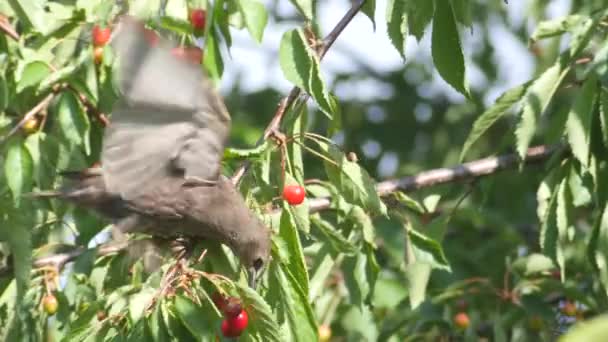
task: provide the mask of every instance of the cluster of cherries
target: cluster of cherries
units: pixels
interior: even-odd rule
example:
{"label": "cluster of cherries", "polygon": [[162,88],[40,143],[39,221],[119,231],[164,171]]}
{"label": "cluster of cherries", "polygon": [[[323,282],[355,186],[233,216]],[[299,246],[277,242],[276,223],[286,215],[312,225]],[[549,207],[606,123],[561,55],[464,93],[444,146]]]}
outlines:
{"label": "cluster of cherries", "polygon": [[[103,60],[103,47],[109,42],[111,35],[111,28],[108,26],[102,27],[99,25],[95,25],[92,30],[93,56],[95,64],[101,64]],[[179,58],[183,58],[198,64],[202,59],[202,50],[196,47],[177,47],[172,50],[173,55]],[[197,35],[203,32],[206,25],[206,11],[202,9],[192,9],[189,14],[189,20],[194,31]],[[151,45],[155,45],[158,41],[158,37],[152,30],[146,30],[146,36]]]}
{"label": "cluster of cherries", "polygon": [[224,314],[224,319],[221,324],[221,329],[222,333],[225,337],[232,338],[239,337],[246,328],[249,320],[247,312],[243,308],[240,299],[233,297],[226,297],[219,293],[213,293],[212,299],[217,308]]}

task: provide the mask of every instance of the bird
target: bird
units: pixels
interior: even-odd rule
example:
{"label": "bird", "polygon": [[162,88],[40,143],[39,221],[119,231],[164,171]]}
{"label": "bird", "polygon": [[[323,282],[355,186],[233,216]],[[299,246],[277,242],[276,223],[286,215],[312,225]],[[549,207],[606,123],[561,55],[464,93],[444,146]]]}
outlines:
{"label": "bird", "polygon": [[144,25],[136,19],[126,16],[121,18],[111,40],[111,44],[118,60],[118,83],[120,95],[112,110],[110,125],[105,129],[101,154],[101,166],[79,171],[62,172],[70,182],[57,190],[39,192],[36,197],[56,197],[95,211],[113,222],[114,228],[123,233],[141,232],[162,237],[187,237],[208,239],[227,245],[239,258],[248,271],[249,285],[254,287],[262,270],[269,262],[271,246],[271,231],[250,209],[229,178],[221,174],[221,161],[230,130],[231,118],[220,96],[202,70],[201,66],[171,53],[172,45],[167,39],[151,44]]}

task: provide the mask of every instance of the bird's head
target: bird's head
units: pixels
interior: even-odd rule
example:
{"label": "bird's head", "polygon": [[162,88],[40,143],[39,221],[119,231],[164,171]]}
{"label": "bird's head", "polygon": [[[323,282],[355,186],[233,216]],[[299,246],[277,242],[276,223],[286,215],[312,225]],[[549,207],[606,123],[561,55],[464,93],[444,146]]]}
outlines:
{"label": "bird's head", "polygon": [[248,234],[243,234],[239,243],[236,249],[242,263],[247,268],[250,287],[255,288],[257,281],[270,260],[271,243],[270,230],[256,217]]}

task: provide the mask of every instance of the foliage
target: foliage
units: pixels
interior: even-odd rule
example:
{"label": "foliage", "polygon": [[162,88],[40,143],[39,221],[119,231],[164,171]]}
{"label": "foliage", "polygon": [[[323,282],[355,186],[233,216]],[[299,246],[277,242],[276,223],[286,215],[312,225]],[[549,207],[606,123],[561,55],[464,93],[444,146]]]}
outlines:
{"label": "foliage", "polygon": [[[0,334],[4,340],[181,340],[215,340],[220,334],[221,315],[210,298],[215,291],[241,298],[251,323],[240,339],[266,341],[316,341],[320,326],[347,340],[420,340],[449,338],[473,340],[480,336],[496,340],[544,340],[608,309],[608,49],[606,0],[573,1],[569,14],[559,18],[546,18],[547,1],[533,0],[520,25],[513,24],[510,33],[534,51],[537,70],[532,78],[507,90],[487,107],[482,104],[490,89],[469,84],[470,69],[484,74],[487,85],[501,83],[498,68],[505,61],[490,33],[495,21],[508,21],[507,3],[463,0],[388,0],[384,9],[372,0],[366,0],[360,11],[371,20],[369,30],[376,29],[377,12],[386,11],[387,36],[404,63],[394,72],[359,71],[338,74],[328,83],[318,51],[320,1],[290,0],[297,22],[283,17],[275,5],[253,0],[138,0],[127,2],[88,0],[70,2],[11,0],[0,3],[0,165],[0,249],[4,268],[0,280]],[[246,94],[237,83],[226,98],[233,115],[232,148],[225,152],[225,172],[232,172],[247,159],[252,165],[239,184],[241,192],[274,231],[272,259],[256,292],[246,286],[245,276],[230,250],[202,241],[196,251],[208,250],[202,262],[189,261],[169,292],[161,279],[174,268],[171,254],[156,255],[142,244],[146,253],[108,253],[99,243],[108,237],[109,225],[85,210],[54,200],[32,200],[26,193],[60,187],[60,171],[85,169],[98,161],[105,124],[118,95],[114,83],[114,59],[110,45],[103,47],[102,60],[96,63],[90,32],[94,24],[111,25],[125,12],[145,20],[148,27],[187,46],[203,46],[202,66],[214,81],[221,80],[235,29],[249,32],[252,42],[264,42],[266,25],[274,20],[291,24],[273,50],[286,79],[311,97],[316,107],[310,110],[300,96],[289,108],[279,128],[288,137],[281,145],[270,139],[253,146],[277,107],[278,94],[271,89]],[[390,152],[400,163],[391,176],[401,176],[478,157],[510,151],[517,152],[519,170],[494,175],[462,185],[422,186],[414,193],[377,193],[374,178],[382,178],[382,160]],[[338,88],[364,78],[390,86],[394,93],[378,98],[340,98]],[[601,316],[565,335],[566,342],[606,335],[605,317]],[[528,167],[523,160],[532,144],[554,144],[557,150],[540,166]],[[460,94],[461,103],[423,93],[422,86],[429,83],[435,70],[448,92]],[[419,60],[407,60],[410,36],[420,43],[428,38],[433,69]],[[308,199],[296,207],[279,199],[284,185],[305,184]],[[205,32],[195,32],[188,21],[188,9],[206,8],[207,18]],[[58,298],[58,311],[51,319],[41,308],[41,299],[50,292]],[[458,330],[451,318],[466,310],[471,320],[467,328]],[[561,307],[576,302],[575,318],[560,312]],[[14,128],[35,119],[34,131]],[[375,155],[365,147],[377,142],[382,152]],[[161,258],[160,266],[149,268],[148,258]],[[476,36],[483,38],[475,48],[465,42]],[[381,120],[369,120],[373,113],[382,113]],[[534,32],[527,32],[526,23],[534,23]],[[419,116],[425,107],[430,117]]]}

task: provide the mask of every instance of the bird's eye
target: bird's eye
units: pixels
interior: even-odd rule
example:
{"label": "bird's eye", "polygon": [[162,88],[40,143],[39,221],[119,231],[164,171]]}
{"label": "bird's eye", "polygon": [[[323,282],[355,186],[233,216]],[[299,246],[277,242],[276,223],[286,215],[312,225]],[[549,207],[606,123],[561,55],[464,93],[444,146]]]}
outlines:
{"label": "bird's eye", "polygon": [[261,269],[264,263],[264,261],[260,258],[256,258],[253,263],[253,267],[257,270]]}

